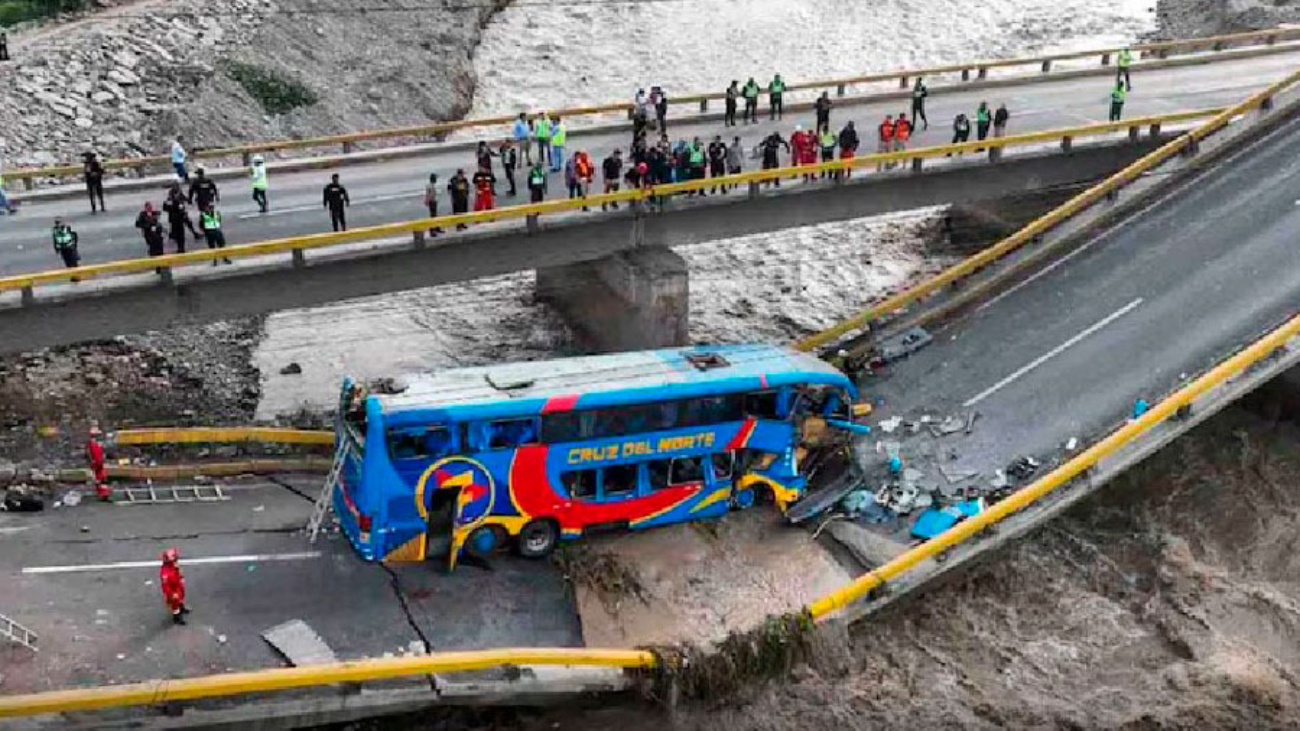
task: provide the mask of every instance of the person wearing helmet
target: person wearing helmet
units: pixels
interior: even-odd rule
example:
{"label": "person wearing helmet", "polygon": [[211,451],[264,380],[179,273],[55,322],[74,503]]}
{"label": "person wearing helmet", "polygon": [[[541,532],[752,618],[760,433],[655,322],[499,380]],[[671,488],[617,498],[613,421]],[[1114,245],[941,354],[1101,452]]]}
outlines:
{"label": "person wearing helmet", "polygon": [[185,588],[184,579],[179,566],[179,552],[174,548],[166,548],[161,555],[161,565],[159,574],[161,590],[166,604],[171,614],[173,623],[183,626],[186,622],[184,616],[190,612],[185,602]]}
{"label": "person wearing helmet", "polygon": [[267,191],[268,186],[267,173],[263,156],[259,154],[253,156],[251,162],[251,179],[253,200],[258,204],[260,212],[265,214],[268,210]]}
{"label": "person wearing helmet", "polygon": [[102,442],[103,434],[97,425],[92,424],[89,430],[89,435],[86,447],[87,458],[95,484],[96,495],[100,500],[108,502],[111,498],[111,493],[107,485],[107,477],[105,453]]}

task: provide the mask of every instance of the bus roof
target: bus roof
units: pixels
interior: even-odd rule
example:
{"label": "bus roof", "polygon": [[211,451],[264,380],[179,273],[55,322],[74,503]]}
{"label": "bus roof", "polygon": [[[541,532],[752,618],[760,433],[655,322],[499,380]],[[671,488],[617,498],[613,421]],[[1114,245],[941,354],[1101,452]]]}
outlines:
{"label": "bus roof", "polygon": [[437,411],[448,417],[491,418],[505,415],[608,406],[768,388],[799,383],[823,384],[841,387],[856,395],[852,382],[837,369],[814,356],[785,348],[762,344],[700,346],[451,369],[400,378],[405,388],[399,393],[372,396],[385,414],[392,416]]}

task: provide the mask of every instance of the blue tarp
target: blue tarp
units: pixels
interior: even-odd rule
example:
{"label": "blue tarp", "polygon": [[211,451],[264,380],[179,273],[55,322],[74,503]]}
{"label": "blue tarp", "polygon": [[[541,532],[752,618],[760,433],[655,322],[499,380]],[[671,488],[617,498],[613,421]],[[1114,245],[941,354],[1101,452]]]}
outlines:
{"label": "blue tarp", "polygon": [[978,501],[971,500],[957,503],[941,509],[931,507],[922,512],[914,523],[911,529],[911,535],[917,539],[928,540],[940,534],[954,525],[961,520],[979,514],[981,507]]}

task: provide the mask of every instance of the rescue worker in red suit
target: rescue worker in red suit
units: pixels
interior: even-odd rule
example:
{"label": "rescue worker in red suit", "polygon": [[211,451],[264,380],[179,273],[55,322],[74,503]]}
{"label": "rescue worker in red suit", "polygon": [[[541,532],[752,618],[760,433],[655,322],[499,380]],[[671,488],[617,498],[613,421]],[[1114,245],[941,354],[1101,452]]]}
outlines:
{"label": "rescue worker in red suit", "polygon": [[[801,126],[797,126],[795,131],[790,140],[794,165],[800,166],[816,164],[816,139],[812,133],[804,130]],[[805,175],[804,180],[813,180],[813,175]]]}
{"label": "rescue worker in red suit", "polygon": [[475,212],[491,210],[495,207],[494,199],[496,178],[488,168],[480,167],[472,179],[476,192],[474,208]]}
{"label": "rescue worker in red suit", "polygon": [[162,594],[175,624],[185,624],[184,615],[189,613],[189,609],[185,603],[185,590],[184,579],[178,564],[179,556],[177,549],[169,548],[162,552],[161,557],[162,562],[159,575]]}
{"label": "rescue worker in red suit", "polygon": [[111,493],[107,483],[107,475],[104,449],[101,440],[103,435],[98,426],[91,426],[89,433],[89,438],[86,445],[87,456],[95,484],[95,493],[100,500],[107,501],[111,499]]}

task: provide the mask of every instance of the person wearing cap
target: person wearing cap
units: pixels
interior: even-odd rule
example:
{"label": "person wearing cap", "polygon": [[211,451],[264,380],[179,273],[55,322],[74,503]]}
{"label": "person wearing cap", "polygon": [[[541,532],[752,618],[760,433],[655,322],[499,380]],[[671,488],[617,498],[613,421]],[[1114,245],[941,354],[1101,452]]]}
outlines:
{"label": "person wearing cap", "polygon": [[182,625],[186,624],[185,617],[190,611],[185,602],[185,583],[179,564],[179,551],[174,548],[166,548],[161,555],[161,565],[159,575],[161,591],[165,602],[170,612],[174,624]]}
{"label": "person wearing cap", "polygon": [[92,424],[89,430],[88,440],[86,446],[86,454],[95,485],[96,496],[101,500],[108,502],[111,498],[111,493],[107,485],[107,477],[105,453],[102,442],[103,434],[97,424]]}
{"label": "person wearing cap", "polygon": [[146,201],[134,224],[142,233],[150,257],[160,256],[164,254],[164,230],[158,215],[151,202]]}
{"label": "person wearing cap", "polygon": [[[90,151],[83,153],[83,178],[92,209],[92,214],[105,210],[103,185],[104,169],[95,152]],[[98,211],[96,207],[96,200],[98,200]]]}
{"label": "person wearing cap", "polygon": [[267,173],[263,156],[259,154],[252,157],[250,170],[253,200],[258,204],[261,213],[266,213],[268,209],[267,192],[268,186]]}

